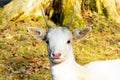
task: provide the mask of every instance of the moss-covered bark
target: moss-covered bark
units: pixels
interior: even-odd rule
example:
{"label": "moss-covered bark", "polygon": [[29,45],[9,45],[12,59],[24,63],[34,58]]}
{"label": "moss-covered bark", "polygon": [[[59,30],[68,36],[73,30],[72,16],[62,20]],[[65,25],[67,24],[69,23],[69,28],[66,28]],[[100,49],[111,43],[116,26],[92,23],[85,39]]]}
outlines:
{"label": "moss-covered bark", "polygon": [[[81,6],[82,0],[54,0],[53,5],[54,12],[53,13],[52,20],[56,23],[60,25],[64,25],[67,24],[67,23],[70,19],[72,15],[73,11],[75,11],[74,14],[74,18],[72,24],[71,23],[72,28],[78,27],[85,26],[85,23],[82,17],[81,12]],[[73,10],[74,9],[76,10]]]}
{"label": "moss-covered bark", "polygon": [[51,19],[51,21],[52,21],[56,24],[60,25],[64,25],[68,22],[71,17],[74,6],[76,8],[74,13],[75,15],[72,25],[75,27],[77,27],[84,26],[85,24],[81,14],[81,6],[82,0],[77,0],[77,2],[74,0],[13,0],[13,1],[9,3],[9,4],[5,6],[3,10],[1,15],[2,17],[1,24],[6,24],[10,21],[14,21],[25,20],[28,18],[33,18],[31,17],[38,18],[42,17],[41,10],[42,7],[44,7],[46,15],[48,15],[49,19]]}
{"label": "moss-covered bark", "polygon": [[119,23],[120,23],[120,16],[117,11],[116,9],[116,5],[115,0],[108,0],[110,1],[106,0],[101,0],[101,1],[106,9],[109,17]]}
{"label": "moss-covered bark", "polygon": [[11,21],[16,21],[29,19],[33,18],[38,19],[42,18],[43,20],[41,12],[41,8],[44,7],[46,15],[48,16],[48,18],[56,24],[59,25],[64,25],[68,22],[71,17],[74,6],[75,8],[75,15],[72,24],[71,23],[72,28],[74,28],[84,26],[86,25],[84,20],[83,19],[84,16],[90,17],[95,13],[97,13],[97,15],[101,16],[101,15],[106,17],[106,19],[111,19],[117,22],[118,23],[120,23],[120,5],[119,7],[120,1],[118,0],[13,0],[8,4],[6,5],[0,15],[0,17],[3,17],[0,20],[0,24],[8,24],[10,20]]}
{"label": "moss-covered bark", "polygon": [[6,5],[1,13],[2,18],[1,22],[2,24],[6,24],[10,21],[13,20],[11,21],[21,20],[19,19],[24,19],[28,18],[32,16],[37,17],[41,16],[41,7],[44,6],[45,6],[45,8],[49,7],[52,1],[53,0],[44,0],[46,1],[42,0],[15,0],[11,1],[8,5]]}
{"label": "moss-covered bark", "polygon": [[[97,4],[94,6],[89,6],[92,7],[92,11],[94,12],[94,11],[99,15],[105,16],[107,19],[111,19],[118,23],[120,23],[120,14],[119,16],[120,10],[119,11],[120,7],[119,4],[120,6],[120,1],[118,0],[90,0],[96,2],[94,3],[90,3],[90,5],[92,5]],[[97,10],[95,10],[96,7]],[[93,10],[93,8],[94,8],[94,9]]]}

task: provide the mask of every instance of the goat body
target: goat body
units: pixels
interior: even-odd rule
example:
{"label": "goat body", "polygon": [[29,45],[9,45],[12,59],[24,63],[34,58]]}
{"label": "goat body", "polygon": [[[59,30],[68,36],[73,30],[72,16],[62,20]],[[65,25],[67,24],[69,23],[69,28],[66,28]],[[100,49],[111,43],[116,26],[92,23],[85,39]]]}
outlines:
{"label": "goat body", "polygon": [[84,66],[82,66],[78,64],[74,61],[71,62],[71,61],[60,63],[62,64],[55,65],[51,67],[52,77],[53,75],[53,80],[120,80],[120,59],[116,59],[118,60],[112,60],[102,61],[98,61],[92,62]]}
{"label": "goat body", "polygon": [[120,59],[115,59],[117,60],[110,60],[102,61],[98,61],[92,62],[84,66],[85,67],[87,71],[87,76],[86,74],[85,78],[89,78],[84,80],[120,80]]}

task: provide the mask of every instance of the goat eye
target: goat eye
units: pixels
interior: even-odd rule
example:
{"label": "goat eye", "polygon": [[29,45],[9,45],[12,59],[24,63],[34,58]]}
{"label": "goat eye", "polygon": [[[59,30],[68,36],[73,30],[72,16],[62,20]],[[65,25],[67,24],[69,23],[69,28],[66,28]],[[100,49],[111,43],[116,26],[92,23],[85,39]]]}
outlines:
{"label": "goat eye", "polygon": [[50,41],[46,40],[46,43],[49,44],[49,42]]}
{"label": "goat eye", "polygon": [[70,44],[70,40],[69,41],[68,39],[67,44]]}

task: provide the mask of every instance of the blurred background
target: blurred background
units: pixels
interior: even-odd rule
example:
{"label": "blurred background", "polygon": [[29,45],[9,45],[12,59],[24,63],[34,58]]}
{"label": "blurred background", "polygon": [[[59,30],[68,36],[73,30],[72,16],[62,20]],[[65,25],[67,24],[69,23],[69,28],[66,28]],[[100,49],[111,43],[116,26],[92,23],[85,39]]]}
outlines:
{"label": "blurred background", "polygon": [[54,27],[58,25],[63,26],[68,22],[71,17],[74,8],[75,8],[74,17],[73,21],[70,27],[70,30],[83,27],[90,26],[93,28],[92,32],[83,39],[78,41],[73,40],[73,44],[72,42],[75,58],[76,60],[79,64],[84,65],[88,63],[93,61],[104,60],[116,59],[120,58],[120,0],[0,0],[0,80],[51,80],[50,70],[48,56],[46,47],[46,43],[43,41],[38,41],[33,38],[27,31],[27,27],[31,26],[34,27],[40,27],[46,29],[47,29],[44,20],[42,16],[41,9],[43,7],[45,12],[46,18],[49,24],[53,26]]}

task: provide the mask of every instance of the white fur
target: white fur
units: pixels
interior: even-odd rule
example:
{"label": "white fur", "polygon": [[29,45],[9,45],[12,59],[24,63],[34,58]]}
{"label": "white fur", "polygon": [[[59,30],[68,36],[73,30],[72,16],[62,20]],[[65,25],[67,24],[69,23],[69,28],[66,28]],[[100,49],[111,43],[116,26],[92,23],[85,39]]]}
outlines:
{"label": "white fur", "polygon": [[52,49],[52,52],[50,52],[49,51],[49,55],[50,53],[51,55],[53,51],[54,53],[61,52],[62,55],[61,58],[63,61],[60,60],[61,62],[57,64],[54,64],[51,60],[51,71],[53,80],[120,80],[120,62],[119,58],[118,60],[113,60],[94,62],[88,64],[84,66],[82,66],[76,63],[74,58],[71,44],[66,44],[66,41],[72,38],[71,33],[68,29],[59,27],[60,28],[56,28],[49,31],[47,37],[49,40],[50,41],[48,47],[48,51],[50,50],[51,51]]}
{"label": "white fur", "polygon": [[[77,38],[81,38],[87,34],[90,30],[90,28],[86,28],[74,30],[72,34],[67,28],[61,27],[56,27],[58,28],[53,28],[49,29],[49,30],[46,35],[45,38],[46,41],[50,43],[47,44],[49,58],[50,60],[51,72],[52,76],[52,80],[120,80],[120,59],[112,60],[102,61],[98,61],[92,62],[84,66],[77,64],[74,58],[71,42],[69,45],[67,42],[69,39],[72,43],[72,35],[75,36],[74,34],[78,34],[77,35]],[[52,53],[53,54],[58,54],[56,53],[61,53],[61,55],[59,59],[53,59]],[[29,28],[29,31],[32,33],[30,30],[33,28]],[[81,31],[81,34],[79,34],[79,31]],[[38,31],[40,30],[35,30]]]}

